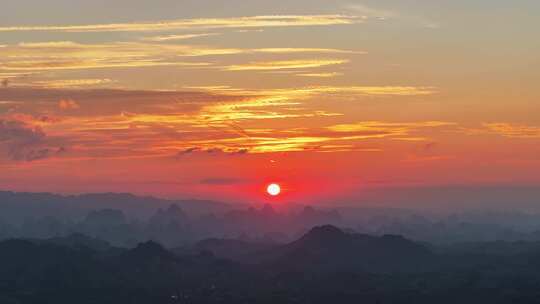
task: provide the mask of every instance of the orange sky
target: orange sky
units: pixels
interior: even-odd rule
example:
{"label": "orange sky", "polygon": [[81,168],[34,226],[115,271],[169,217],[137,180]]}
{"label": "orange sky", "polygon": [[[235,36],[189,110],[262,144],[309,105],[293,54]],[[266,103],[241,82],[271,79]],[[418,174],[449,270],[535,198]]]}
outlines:
{"label": "orange sky", "polygon": [[114,6],[98,2],[81,5],[78,19],[65,0],[55,0],[43,7],[28,0],[7,4],[0,17],[0,189],[70,193],[112,191],[171,197],[211,198],[232,201],[266,201],[265,184],[279,181],[284,194],[274,200],[308,202],[357,197],[368,188],[465,185],[470,187],[492,185],[539,187],[540,175],[539,39],[533,39],[540,23],[526,12],[539,8],[535,1],[523,1],[513,7],[501,1],[458,1],[438,6],[430,2],[380,1],[320,1],[231,3],[227,5],[205,1],[161,1],[128,3],[123,0]]}

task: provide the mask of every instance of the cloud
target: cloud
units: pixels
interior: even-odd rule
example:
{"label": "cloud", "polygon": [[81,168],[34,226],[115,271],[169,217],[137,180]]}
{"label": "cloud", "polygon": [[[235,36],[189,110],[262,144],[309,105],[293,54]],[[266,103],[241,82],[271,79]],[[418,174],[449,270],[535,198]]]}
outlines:
{"label": "cloud", "polygon": [[80,107],[80,105],[76,102],[74,100],[68,99],[63,99],[59,101],[58,105],[60,109],[65,110],[79,109]]}
{"label": "cloud", "polygon": [[[36,114],[53,111],[63,106],[75,111],[69,115],[90,116],[119,115],[123,113],[129,119],[129,113],[161,114],[182,113],[193,112],[208,104],[223,102],[241,101],[252,97],[236,94],[225,95],[217,93],[181,91],[147,90],[125,90],[121,89],[61,88],[17,87],[8,87],[0,90],[0,99],[18,103],[17,107],[19,112]],[[79,107],[75,106],[70,100],[76,102]]]}
{"label": "cloud", "polygon": [[153,22],[99,24],[85,25],[64,25],[56,26],[52,25],[36,26],[8,26],[0,27],[0,32],[30,31],[71,32],[134,32],[157,31],[164,31],[198,29],[243,28],[287,27],[306,26],[340,25],[357,23],[362,22],[362,18],[344,15],[275,15],[271,16],[256,16],[224,18],[205,18],[195,19],[165,20]]}
{"label": "cloud", "polygon": [[4,151],[12,160],[19,161],[33,161],[48,158],[54,153],[52,149],[47,142],[47,137],[41,127],[32,125],[24,121],[11,119],[12,120],[0,119],[0,149]]}
{"label": "cloud", "polygon": [[366,19],[371,18],[375,18],[381,20],[393,19],[398,20],[404,21],[413,24],[418,24],[421,26],[428,28],[435,29],[441,27],[438,23],[431,21],[424,17],[413,14],[410,14],[393,10],[378,8],[358,3],[347,5],[344,7],[349,10],[354,11],[355,14],[359,14]]}
{"label": "cloud", "polygon": [[234,155],[243,155],[249,153],[249,150],[244,148],[245,149],[239,149],[235,151],[231,152]]}
{"label": "cloud", "polygon": [[140,40],[155,42],[162,42],[171,41],[184,40],[203,37],[218,35],[220,34],[218,33],[201,33],[199,34],[193,34],[171,35],[154,36],[150,37],[144,37]]}
{"label": "cloud", "polygon": [[50,151],[48,148],[38,149],[25,149],[20,146],[15,149],[11,150],[11,151],[10,155],[12,156],[14,160],[21,161],[34,161],[44,159],[49,157],[50,155]]}
{"label": "cloud", "polygon": [[[270,102],[279,100],[282,102],[293,100],[300,100],[320,95],[331,95],[334,97],[346,96],[344,97],[363,96],[412,96],[431,95],[437,93],[436,87],[422,86],[313,86],[307,87],[285,88],[267,90],[263,89],[253,90],[242,88],[233,88],[225,86],[213,86],[211,87],[196,87],[199,89],[207,89],[213,91],[221,92],[225,94],[229,93],[250,95],[267,96],[272,96],[266,101]],[[290,106],[296,103],[289,103]]]}
{"label": "cloud", "polygon": [[324,73],[304,73],[296,74],[296,76],[306,77],[323,78],[330,78],[339,76],[343,75],[342,73],[334,72],[326,72]]}
{"label": "cloud", "polygon": [[[11,87],[0,90],[0,100],[9,100],[16,103],[17,120],[27,126],[37,127],[46,137],[12,153],[10,157],[20,159],[34,159],[62,155],[62,159],[88,159],[99,158],[116,159],[161,157],[168,159],[194,155],[198,157],[216,157],[263,153],[307,151],[318,152],[336,152],[351,151],[374,152],[382,150],[376,146],[364,147],[357,144],[364,141],[386,139],[406,141],[428,139],[424,128],[441,128],[451,123],[439,122],[399,123],[387,122],[366,122],[350,124],[337,124],[322,128],[321,123],[330,118],[335,121],[342,113],[324,111],[314,106],[307,106],[309,100],[327,95],[334,101],[339,101],[341,96],[350,101],[351,96],[366,96],[386,94],[396,96],[422,95],[434,89],[411,87],[314,87],[262,90],[250,90],[221,86],[212,86],[190,91],[168,91],[64,88],[52,89],[25,87]],[[296,123],[296,118],[308,124],[309,128],[289,128]],[[61,147],[69,147],[69,153],[55,153]],[[286,124],[276,122],[283,119]],[[260,128],[261,123],[268,127]]]}
{"label": "cloud", "polygon": [[421,95],[430,95],[436,93],[436,89],[432,87],[425,87],[403,86],[351,86],[349,87],[321,87],[320,90],[323,93],[346,93],[353,94],[370,95],[374,96],[379,95],[410,96]]}
{"label": "cloud", "polygon": [[494,133],[505,137],[514,138],[524,138],[522,139],[531,138],[540,138],[540,127],[517,124],[505,123],[487,123],[483,125],[489,133]]}
{"label": "cloud", "polygon": [[[249,153],[249,149],[226,148],[222,148],[214,146],[210,143],[208,143],[207,147],[191,147],[180,151],[176,154],[176,158],[181,158],[182,156],[194,154],[203,155],[219,155],[223,154],[232,155],[243,155]],[[202,140],[198,143],[205,143]]]}
{"label": "cloud", "polygon": [[[0,70],[0,88],[4,88],[12,84],[14,80],[18,78],[21,79],[25,77],[30,76],[30,73],[23,72],[5,71],[1,69]],[[0,57],[2,54],[1,49],[0,51]],[[8,57],[6,57],[5,60],[8,60]]]}
{"label": "cloud", "polygon": [[208,66],[208,62],[195,62],[185,59],[190,57],[239,53],[234,49],[220,49],[205,47],[196,47],[181,45],[156,44],[133,42],[120,42],[96,44],[83,44],[66,41],[56,42],[29,43],[21,43],[17,45],[12,45],[0,50],[0,54],[4,59],[0,64],[0,71],[19,72],[38,72],[66,70],[112,68],[123,68],[169,66],[197,67]]}
{"label": "cloud", "polygon": [[351,124],[340,124],[327,127],[328,130],[342,134],[341,139],[354,140],[377,139],[389,138],[394,140],[409,141],[424,141],[429,139],[419,132],[424,129],[454,128],[458,125],[452,122],[438,121],[430,121],[408,122],[404,123],[398,122],[370,121],[364,121]]}
{"label": "cloud", "polygon": [[30,126],[24,122],[16,120],[6,120],[2,119],[0,122],[0,142],[15,141],[31,142],[35,142],[39,141],[45,137],[44,132],[38,127],[34,127]]}
{"label": "cloud", "polygon": [[361,4],[352,4],[347,6],[347,8],[356,12],[366,17],[373,18],[385,19],[392,18],[399,16],[398,12],[388,10],[371,7]]}
{"label": "cloud", "polygon": [[352,124],[343,124],[335,125],[328,127],[328,129],[337,132],[351,132],[364,131],[386,129],[395,130],[399,132],[402,130],[406,130],[422,128],[435,128],[442,127],[455,126],[456,124],[452,122],[438,121],[413,122],[405,123],[383,122],[381,121],[365,121]]}
{"label": "cloud", "polygon": [[250,49],[246,52],[263,53],[281,54],[302,53],[324,53],[345,54],[367,54],[367,52],[361,51],[356,51],[339,49],[325,48],[261,48],[257,49]]}
{"label": "cloud", "polygon": [[186,155],[191,154],[195,152],[200,151],[200,148],[196,147],[192,147],[188,148],[184,150],[178,152],[177,155],[178,156]]}
{"label": "cloud", "polygon": [[21,85],[18,86],[38,87],[49,88],[58,88],[56,89],[65,88],[83,88],[99,86],[110,84],[114,82],[110,79],[57,79],[55,80],[32,81],[27,84]]}
{"label": "cloud", "polygon": [[336,65],[343,64],[348,62],[348,60],[342,59],[311,59],[309,60],[290,60],[280,61],[258,62],[246,63],[248,64],[232,65],[224,68],[229,71],[268,71],[279,70],[296,69],[317,68],[332,65]]}
{"label": "cloud", "polygon": [[[0,71],[7,71],[11,73],[59,71],[66,70],[80,70],[114,68],[134,68],[168,66],[173,66],[191,68],[207,68],[214,65],[205,61],[194,61],[199,57],[250,54],[284,54],[307,53],[348,54],[359,54],[363,52],[339,49],[317,48],[249,48],[243,49],[156,43],[134,42],[119,42],[92,44],[84,44],[67,41],[52,42],[24,43],[8,46],[0,51],[4,59],[0,63]],[[290,69],[294,65],[298,68],[320,66],[345,63],[346,60],[306,60],[302,61],[286,61],[273,63],[262,63],[260,69],[270,70],[278,69],[278,64]],[[224,68],[231,70],[240,70],[255,69],[244,65]]]}

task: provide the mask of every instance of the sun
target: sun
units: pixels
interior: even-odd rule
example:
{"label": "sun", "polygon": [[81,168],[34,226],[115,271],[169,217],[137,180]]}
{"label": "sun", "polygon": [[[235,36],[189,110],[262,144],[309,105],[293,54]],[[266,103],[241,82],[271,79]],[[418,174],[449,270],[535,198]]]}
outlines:
{"label": "sun", "polygon": [[275,196],[279,195],[281,191],[281,187],[277,184],[276,183],[272,183],[267,186],[267,191],[271,196]]}

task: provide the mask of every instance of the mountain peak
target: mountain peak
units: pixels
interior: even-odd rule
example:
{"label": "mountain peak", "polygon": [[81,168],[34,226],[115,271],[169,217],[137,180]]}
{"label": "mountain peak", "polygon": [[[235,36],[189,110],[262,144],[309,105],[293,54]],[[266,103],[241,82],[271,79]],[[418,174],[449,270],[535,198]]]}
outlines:
{"label": "mountain peak", "polygon": [[156,257],[165,258],[170,258],[173,256],[172,253],[168,252],[163,246],[158,243],[154,241],[149,241],[139,244],[133,249],[127,252],[132,257],[140,259],[147,259]]}
{"label": "mountain peak", "polygon": [[347,234],[342,230],[335,226],[331,225],[324,225],[322,226],[317,226],[312,228],[307,234],[308,235],[313,234],[311,235],[316,235],[341,236]]}
{"label": "mountain peak", "polygon": [[336,227],[332,225],[324,225],[322,226],[317,226],[313,228],[300,239],[301,242],[324,242],[322,243],[340,241],[347,238],[348,234]]}

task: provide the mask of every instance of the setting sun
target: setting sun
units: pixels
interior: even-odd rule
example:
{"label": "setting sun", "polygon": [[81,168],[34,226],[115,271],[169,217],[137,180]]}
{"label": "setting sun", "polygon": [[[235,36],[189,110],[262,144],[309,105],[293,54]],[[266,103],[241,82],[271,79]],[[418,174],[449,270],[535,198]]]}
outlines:
{"label": "setting sun", "polygon": [[275,183],[271,183],[273,184],[268,185],[267,190],[268,194],[272,195],[270,196],[275,196],[279,195],[281,191],[281,187],[277,184]]}
{"label": "setting sun", "polygon": [[443,303],[540,303],[540,38],[540,0],[505,1],[501,0],[227,0],[4,0],[0,14],[0,303],[121,303],[152,304],[156,302],[241,303]]}

